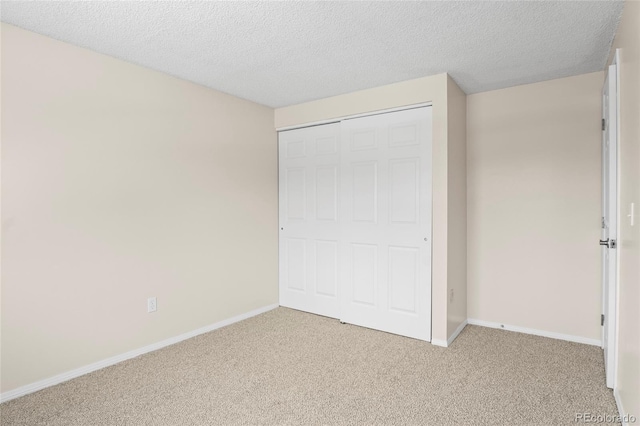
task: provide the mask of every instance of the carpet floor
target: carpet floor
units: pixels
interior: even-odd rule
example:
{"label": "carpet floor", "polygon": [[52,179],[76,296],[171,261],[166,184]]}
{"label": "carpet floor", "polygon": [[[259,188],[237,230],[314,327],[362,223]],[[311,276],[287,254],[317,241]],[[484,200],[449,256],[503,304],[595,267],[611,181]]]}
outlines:
{"label": "carpet floor", "polygon": [[118,364],[0,405],[0,424],[5,425],[87,425],[389,425],[551,425],[576,424],[576,413],[618,416],[612,392],[605,385],[602,349],[597,347],[476,326],[467,326],[449,348],[440,348],[425,342],[354,326],[341,324],[335,320],[284,308],[278,309]]}

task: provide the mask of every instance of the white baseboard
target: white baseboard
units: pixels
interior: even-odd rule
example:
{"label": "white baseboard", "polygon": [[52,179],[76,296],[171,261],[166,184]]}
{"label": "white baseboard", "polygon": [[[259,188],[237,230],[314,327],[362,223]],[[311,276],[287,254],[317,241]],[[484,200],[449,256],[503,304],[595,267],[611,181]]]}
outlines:
{"label": "white baseboard", "polygon": [[8,401],[43,389],[124,361],[165,347],[182,341],[235,323],[277,308],[279,304],[273,304],[247,312],[189,332],[140,348],[112,357],[39,381],[0,394],[0,403]]}
{"label": "white baseboard", "polygon": [[448,338],[447,342],[447,346],[450,346],[452,343],[458,336],[466,326],[468,324],[468,320],[465,320],[465,321],[461,323],[451,336]]}
{"label": "white baseboard", "polygon": [[468,323],[466,319],[465,321],[461,323],[458,327],[447,340],[447,341],[436,339],[432,339],[431,342],[434,345],[442,347],[447,347],[451,345],[452,343],[462,331]]}
{"label": "white baseboard", "polygon": [[597,346],[601,346],[601,340],[582,337],[534,329],[529,328],[498,323],[474,319],[467,319],[468,324],[500,329],[528,334],[573,342]]}
{"label": "white baseboard", "polygon": [[619,392],[616,388],[613,392],[619,415],[622,426],[629,426],[633,423],[634,424],[638,421],[637,417],[630,414],[625,411]]}

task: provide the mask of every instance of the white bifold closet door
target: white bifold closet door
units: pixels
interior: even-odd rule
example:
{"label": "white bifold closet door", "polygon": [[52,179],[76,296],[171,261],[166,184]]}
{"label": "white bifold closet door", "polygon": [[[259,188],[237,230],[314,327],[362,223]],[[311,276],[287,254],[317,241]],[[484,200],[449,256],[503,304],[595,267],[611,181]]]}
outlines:
{"label": "white bifold closet door", "polygon": [[280,305],[341,319],[345,322],[429,341],[431,335],[431,109],[427,107],[344,120],[337,123],[287,131],[279,133],[280,168]]}

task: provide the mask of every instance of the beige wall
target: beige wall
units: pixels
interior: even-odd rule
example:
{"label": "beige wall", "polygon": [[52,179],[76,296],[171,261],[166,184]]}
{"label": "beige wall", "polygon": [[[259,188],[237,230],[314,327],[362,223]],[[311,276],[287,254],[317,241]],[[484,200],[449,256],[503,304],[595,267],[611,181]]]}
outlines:
{"label": "beige wall", "polygon": [[[446,341],[449,335],[447,318],[448,268],[448,255],[465,256],[461,253],[449,253],[447,248],[448,232],[447,224],[449,219],[448,192],[449,171],[448,156],[448,89],[455,86],[445,73],[365,90],[282,108],[275,109],[275,127],[279,128],[397,107],[432,101],[433,112],[433,228],[432,299],[433,303],[432,318],[432,339],[441,342]],[[459,162],[454,162],[451,173],[459,173],[458,166]],[[454,212],[455,219],[461,217],[461,212]],[[455,286],[462,287],[462,282],[457,282]]]}
{"label": "beige wall", "polygon": [[[2,385],[3,392],[277,302],[277,152],[272,109],[7,25],[2,23]],[[158,297],[158,311],[150,315],[145,311],[148,296]]]}
{"label": "beige wall", "polygon": [[597,243],[600,236],[601,158],[601,92],[604,76],[601,72],[470,95],[467,99],[468,129],[468,318],[597,340],[601,339],[601,286],[600,248]]}
{"label": "beige wall", "polygon": [[[620,104],[619,155],[619,196],[620,200],[618,246],[619,266],[619,295],[618,366],[616,388],[625,412],[640,418],[640,2],[626,1],[622,17],[613,46],[612,55],[616,48],[620,48],[619,72]],[[635,203],[635,223],[632,227],[629,216],[631,203]]]}
{"label": "beige wall", "polygon": [[461,324],[467,320],[467,172],[466,157],[467,131],[466,127],[467,115],[467,96],[452,79],[448,78],[448,181],[448,239],[447,243],[448,279],[447,336],[451,336]]}

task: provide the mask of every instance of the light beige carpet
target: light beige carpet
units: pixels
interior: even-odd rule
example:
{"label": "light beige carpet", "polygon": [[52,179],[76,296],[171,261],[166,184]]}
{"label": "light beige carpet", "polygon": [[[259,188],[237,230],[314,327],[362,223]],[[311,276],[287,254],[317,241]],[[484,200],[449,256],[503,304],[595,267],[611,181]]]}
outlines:
{"label": "light beige carpet", "polygon": [[468,325],[451,347],[444,349],[420,341],[349,325],[341,325],[339,321],[283,308],[279,308],[256,317],[0,405],[0,418],[2,426],[17,425],[301,425],[545,425],[575,424],[576,413],[618,415],[612,392],[605,387],[602,350],[596,347]]}

